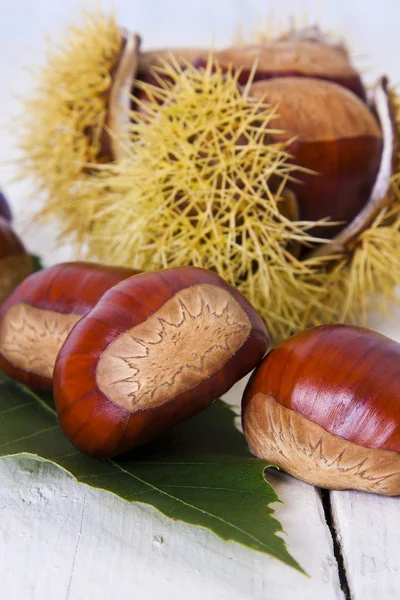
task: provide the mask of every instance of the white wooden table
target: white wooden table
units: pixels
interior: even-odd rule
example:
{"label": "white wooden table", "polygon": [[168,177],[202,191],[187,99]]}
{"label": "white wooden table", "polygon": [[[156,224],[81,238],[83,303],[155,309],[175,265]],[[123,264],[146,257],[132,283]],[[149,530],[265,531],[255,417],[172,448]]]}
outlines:
{"label": "white wooden table", "polygon": [[[285,505],[276,505],[276,515],[283,524],[289,549],[309,574],[309,579],[273,559],[232,543],[225,543],[207,531],[169,520],[150,507],[138,504],[130,505],[112,495],[79,485],[55,467],[26,460],[0,460],[0,600],[107,600],[111,598],[149,600],[204,600],[330,600],[350,597],[354,600],[394,600],[400,597],[400,500],[350,492],[323,493],[284,474],[270,473],[268,477]],[[41,62],[43,54],[43,36],[76,17],[79,0],[14,0],[3,3],[0,24],[0,161],[0,181],[12,202],[18,230],[31,250],[44,256],[48,264],[72,258],[72,249],[56,247],[53,227],[40,228],[29,221],[35,203],[30,200],[31,189],[28,183],[10,183],[16,169],[9,161],[15,154],[13,133],[3,127],[17,110],[14,93],[29,94],[30,80],[21,68]],[[260,0],[219,0],[177,1],[148,0],[144,3],[115,0],[121,23],[142,33],[146,47],[173,44],[208,44],[213,33],[215,45],[226,44],[237,22],[254,23],[258,15],[266,15],[273,4]],[[369,81],[382,72],[400,81],[398,25],[400,21],[400,6],[397,0],[375,3],[358,0],[343,0],[329,3],[303,2],[310,17],[317,16],[326,26],[349,34],[356,56],[367,70]],[[400,341],[400,316],[398,321],[375,321],[376,328]],[[300,9],[299,2],[281,1],[274,14],[280,19]],[[238,405],[243,383],[239,383],[228,395],[228,402]]]}

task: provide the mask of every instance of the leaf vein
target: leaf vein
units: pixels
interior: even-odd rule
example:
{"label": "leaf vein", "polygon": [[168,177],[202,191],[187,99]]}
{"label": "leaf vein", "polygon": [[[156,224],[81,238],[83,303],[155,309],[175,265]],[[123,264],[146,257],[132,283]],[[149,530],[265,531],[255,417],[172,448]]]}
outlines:
{"label": "leaf vein", "polygon": [[252,534],[233,524],[219,516],[213,514],[207,511],[193,505],[171,494],[144,480],[124,469],[113,460],[109,460],[109,462],[115,466],[120,470],[129,476],[137,480],[146,485],[155,491],[172,499],[181,504],[190,508],[191,509],[206,515],[216,520],[220,521],[229,527],[238,531],[247,537],[253,540],[262,546],[262,547],[269,548],[268,544],[261,540]]}
{"label": "leaf vein", "polygon": [[26,386],[22,384],[18,384],[18,385],[26,394],[31,396],[32,397],[44,408],[49,412],[57,419],[57,415],[56,411],[41,398],[32,390]]}
{"label": "leaf vein", "polygon": [[20,437],[21,438],[14,439],[1,445],[0,444],[0,448],[2,448],[16,443],[17,442],[32,438],[42,434],[52,429],[54,429],[58,427],[58,425],[54,425],[52,426],[33,433],[29,435]]}
{"label": "leaf vein", "polygon": [[29,403],[19,404],[21,405],[11,407],[11,408],[0,411],[0,416],[4,415],[5,414],[10,413],[25,407],[36,404],[34,403],[36,402],[27,402]]}

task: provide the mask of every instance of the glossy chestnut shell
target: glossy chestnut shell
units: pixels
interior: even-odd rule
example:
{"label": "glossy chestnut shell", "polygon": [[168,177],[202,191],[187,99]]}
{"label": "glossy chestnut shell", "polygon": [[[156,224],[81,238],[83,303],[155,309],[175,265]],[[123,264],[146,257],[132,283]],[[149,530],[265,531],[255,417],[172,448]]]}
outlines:
{"label": "glossy chestnut shell", "polygon": [[299,478],[314,485],[334,489],[355,489],[389,495],[400,495],[400,344],[370,330],[342,325],[329,325],[307,330],[288,339],[272,351],[257,368],[244,393],[242,409],[242,417],[244,432],[253,452]]}
{"label": "glossy chestnut shell", "polygon": [[[343,48],[308,40],[285,39],[287,40],[273,40],[259,43],[249,44],[228,48],[215,53],[215,60],[225,69],[231,68],[235,71],[240,71],[238,81],[242,84],[246,84],[253,73],[253,82],[290,77],[306,77],[329,81],[345,87],[365,102],[366,97],[365,89],[359,74],[350,64],[348,55]],[[205,62],[200,66],[205,66]]]}
{"label": "glossy chestnut shell", "polygon": [[120,283],[106,293],[97,304],[74,328],[66,340],[57,358],[54,374],[54,394],[60,424],[70,441],[81,451],[91,456],[108,457],[134,448],[150,440],[175,424],[192,416],[208,406],[260,362],[268,346],[268,336],[261,318],[247,300],[236,290],[214,273],[193,267],[181,267],[152,273],[143,273]]}
{"label": "glossy chestnut shell", "polygon": [[20,381],[33,388],[48,390],[52,390],[52,375],[56,356],[70,330],[80,318],[90,310],[107,290],[120,281],[138,272],[124,267],[110,267],[92,263],[76,262],[56,265],[42,270],[30,276],[14,291],[0,309],[0,368],[11,377]]}
{"label": "glossy chestnut shell", "polygon": [[288,77],[254,83],[250,89],[250,95],[258,100],[265,98],[266,102],[277,106],[277,117],[273,122],[273,127],[285,133],[272,135],[274,142],[290,142],[288,149],[294,164],[311,171],[294,173],[297,182],[288,181],[287,186],[297,196],[300,220],[313,221],[329,218],[338,225],[315,227],[312,231],[313,235],[331,239],[359,214],[368,201],[380,167],[383,143],[380,127],[372,111],[355,95],[343,87],[331,82],[308,78]]}
{"label": "glossy chestnut shell", "polygon": [[[287,39],[234,46],[213,53],[213,58],[224,71],[230,70],[238,73],[238,84],[245,85],[250,79],[253,83],[277,78],[294,77],[311,77],[336,83],[348,89],[361,99],[366,101],[366,92],[360,76],[350,63],[348,55],[344,48],[309,40]],[[210,53],[209,50],[192,48],[172,48],[144,52],[140,52],[137,79],[155,86],[159,86],[158,77],[163,77],[162,73],[155,74],[154,67],[161,67],[166,63],[172,62],[184,69],[188,62],[200,69],[206,68]],[[142,100],[146,99],[145,94],[139,88],[134,88],[133,95]]]}

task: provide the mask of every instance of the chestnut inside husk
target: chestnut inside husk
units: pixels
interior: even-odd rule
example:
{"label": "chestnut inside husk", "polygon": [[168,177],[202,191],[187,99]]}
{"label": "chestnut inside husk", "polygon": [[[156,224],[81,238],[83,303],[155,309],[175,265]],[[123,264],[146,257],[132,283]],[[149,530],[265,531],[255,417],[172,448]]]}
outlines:
{"label": "chestnut inside husk", "polygon": [[[330,41],[317,27],[291,31],[268,40],[210,52],[206,49],[169,49],[141,52],[139,36],[115,28],[115,20],[100,22],[111,34],[101,37],[103,45],[114,36],[106,54],[110,63],[109,81],[102,97],[101,151],[81,160],[81,169],[60,181],[60,170],[44,169],[33,161],[31,171],[51,194],[42,214],[60,218],[64,234],[86,244],[91,257],[144,270],[186,264],[211,268],[239,287],[262,314],[276,340],[305,326],[335,321],[366,322],[368,308],[385,308],[400,277],[400,225],[397,177],[397,97],[385,78],[372,90],[367,90],[342,41]],[[27,154],[42,125],[38,118],[28,126]],[[264,123],[246,118],[252,107],[261,112]],[[254,149],[253,168],[246,164],[250,141]],[[222,113],[231,114],[230,131]],[[99,131],[91,129],[92,139],[98,139]],[[252,220],[251,230],[247,226],[247,217]],[[246,129],[238,134],[238,124]],[[211,233],[207,221],[215,226]]]}

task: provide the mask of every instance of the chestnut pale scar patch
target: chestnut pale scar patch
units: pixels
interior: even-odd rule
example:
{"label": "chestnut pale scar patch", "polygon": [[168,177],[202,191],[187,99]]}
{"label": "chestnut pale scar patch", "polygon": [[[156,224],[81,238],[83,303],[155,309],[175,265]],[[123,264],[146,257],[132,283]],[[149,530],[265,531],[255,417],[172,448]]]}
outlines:
{"label": "chestnut pale scar patch", "polygon": [[101,356],[97,366],[96,378],[99,389],[114,403],[132,411],[159,406],[176,395],[189,391],[218,371],[243,344],[251,332],[251,323],[245,311],[227,290],[213,284],[199,284],[179,291],[148,319],[124,333],[108,346]]}
{"label": "chestnut pale scar patch", "polygon": [[400,495],[400,454],[391,450],[367,448],[330,433],[319,425],[279,403],[271,396],[258,392],[251,399],[246,408],[244,424],[244,430],[252,451],[257,456],[266,460],[308,483],[337,490],[354,489],[386,495]]}
{"label": "chestnut pale scar patch", "polygon": [[53,311],[33,307],[25,303],[18,303],[8,310],[0,326],[0,351],[5,359],[17,368],[45,377],[52,377],[56,357],[65,339],[76,322],[80,319],[82,315],[64,314]]}
{"label": "chestnut pale scar patch", "polygon": [[18,254],[0,258],[0,304],[19,284],[20,282],[32,272],[32,258],[27,254]]}

